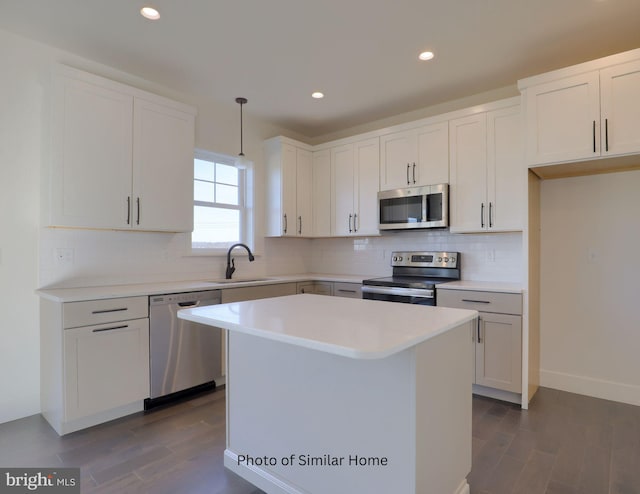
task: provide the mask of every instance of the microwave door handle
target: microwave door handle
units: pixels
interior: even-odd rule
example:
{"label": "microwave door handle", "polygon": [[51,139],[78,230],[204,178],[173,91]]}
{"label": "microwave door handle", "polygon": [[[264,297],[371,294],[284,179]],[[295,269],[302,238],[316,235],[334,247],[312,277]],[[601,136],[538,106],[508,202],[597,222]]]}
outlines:
{"label": "microwave door handle", "polygon": [[422,222],[426,222],[428,217],[428,194],[423,194],[422,197]]}

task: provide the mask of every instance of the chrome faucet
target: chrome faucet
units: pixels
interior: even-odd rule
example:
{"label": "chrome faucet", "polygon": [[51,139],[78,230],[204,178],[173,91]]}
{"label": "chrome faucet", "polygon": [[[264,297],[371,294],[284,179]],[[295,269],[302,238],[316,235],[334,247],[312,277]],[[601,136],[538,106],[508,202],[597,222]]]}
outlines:
{"label": "chrome faucet", "polygon": [[254,262],[255,258],[248,246],[242,243],[237,243],[232,245],[229,249],[227,253],[227,262],[225,279],[231,279],[234,272],[236,268],[235,267],[234,259],[231,258],[231,251],[236,247],[242,247],[246,249],[248,253],[248,258],[250,262]]}

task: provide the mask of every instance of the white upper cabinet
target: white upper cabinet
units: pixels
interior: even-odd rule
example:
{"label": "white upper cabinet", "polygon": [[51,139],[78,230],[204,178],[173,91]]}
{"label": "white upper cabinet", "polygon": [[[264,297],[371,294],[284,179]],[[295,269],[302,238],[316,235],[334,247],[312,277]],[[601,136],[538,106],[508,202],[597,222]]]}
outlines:
{"label": "white upper cabinet", "polygon": [[599,100],[599,82],[597,72],[580,75],[532,87],[526,91],[527,125],[527,152],[530,164],[540,164],[569,161],[599,156],[600,143],[599,134],[600,117]]}
{"label": "white upper cabinet", "polygon": [[380,137],[380,190],[386,190],[415,186],[447,183],[449,178],[449,160],[448,123],[444,121],[414,129],[385,135]]}
{"label": "white upper cabinet", "polygon": [[194,109],[186,106],[103,78],[65,67],[59,67],[54,77],[52,123],[52,158],[50,172],[50,192],[47,224],[53,226],[164,231],[192,231],[193,175]]}
{"label": "white upper cabinet", "polygon": [[597,158],[640,153],[640,49],[570,67],[520,81],[519,86],[522,92],[526,110],[526,139],[527,161],[530,166],[591,160]]}
{"label": "white upper cabinet", "polygon": [[135,200],[135,211],[132,217],[135,221],[134,228],[146,230],[193,231],[193,137],[194,119],[193,115],[150,101],[136,99],[134,105],[133,188],[132,196]]}
{"label": "white upper cabinet", "polygon": [[313,162],[311,150],[305,145],[283,137],[277,137],[266,141],[267,175],[267,235],[276,236],[309,237],[313,235]]}
{"label": "white upper cabinet", "polygon": [[640,152],[640,60],[628,63],[617,65],[600,71],[601,107],[601,117],[605,129],[601,133],[602,142],[601,147],[602,155],[614,155]]}
{"label": "white upper cabinet", "polygon": [[456,119],[450,120],[450,215],[450,230],[458,233],[492,231],[517,231],[522,229],[524,212],[525,182],[526,168],[523,161],[520,106],[514,105]]}
{"label": "white upper cabinet", "polygon": [[519,105],[487,112],[487,199],[489,203],[487,222],[487,230],[492,231],[518,231],[523,229],[526,207],[526,196],[527,172],[524,160],[524,151],[522,127],[522,116]]}
{"label": "white upper cabinet", "polygon": [[451,158],[450,167],[450,230],[464,232],[486,230],[488,225],[487,220],[488,205],[487,196],[487,158],[486,113],[481,113],[450,121],[450,154]]}
{"label": "white upper cabinet", "polygon": [[379,138],[372,138],[331,148],[331,163],[333,218],[333,227],[332,232],[334,236],[367,235],[378,235],[377,194],[379,187],[378,175],[379,171]]}
{"label": "white upper cabinet", "polygon": [[323,237],[331,236],[331,153],[330,149],[324,149],[313,152],[313,220],[314,236]]}

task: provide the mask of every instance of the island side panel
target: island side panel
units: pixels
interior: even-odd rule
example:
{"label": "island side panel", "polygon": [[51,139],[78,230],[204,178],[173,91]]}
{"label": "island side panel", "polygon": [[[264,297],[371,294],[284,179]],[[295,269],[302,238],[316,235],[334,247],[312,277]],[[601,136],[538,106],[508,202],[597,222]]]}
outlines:
{"label": "island side panel", "polygon": [[474,322],[470,321],[444,333],[415,347],[416,359],[416,433],[417,493],[469,493],[469,488],[465,478],[471,470],[472,452],[472,382],[471,377],[473,364],[472,353],[472,337]]}
{"label": "island side panel", "polygon": [[[228,341],[228,385],[227,389],[228,423],[226,466],[269,493],[316,493],[339,492],[361,493],[382,492],[415,493],[415,361],[413,348],[384,359],[362,360],[348,358],[230,331]],[[272,465],[257,465],[246,460],[238,462],[239,454],[276,463]],[[354,457],[371,459],[375,466],[360,466]],[[284,464],[293,458],[293,465]]]}

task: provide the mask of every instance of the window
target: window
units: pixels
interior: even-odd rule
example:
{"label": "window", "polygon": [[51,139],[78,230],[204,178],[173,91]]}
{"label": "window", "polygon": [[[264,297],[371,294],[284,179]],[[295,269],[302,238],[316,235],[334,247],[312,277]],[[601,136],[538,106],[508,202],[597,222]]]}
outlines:
{"label": "window", "polygon": [[194,230],[192,234],[192,251],[206,253],[218,250],[226,250],[235,242],[251,243],[251,217],[247,192],[250,175],[250,170],[237,167],[235,158],[196,149],[194,161]]}

